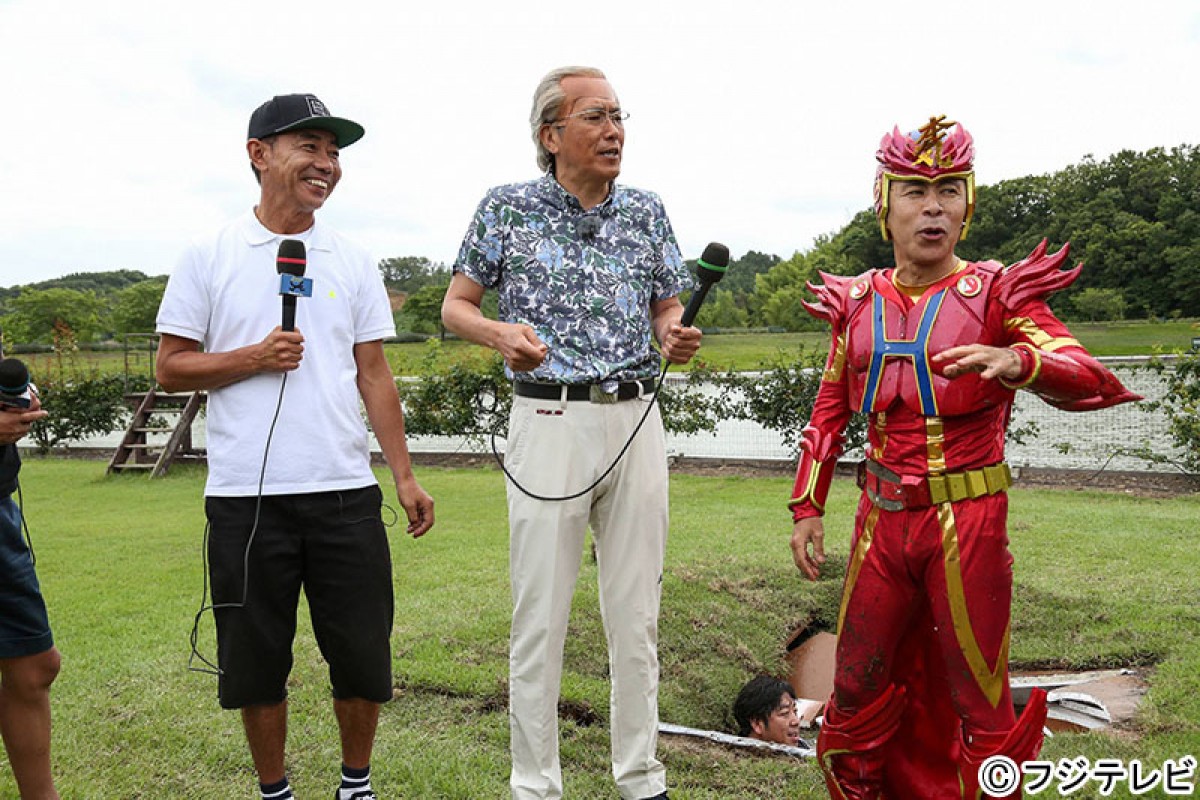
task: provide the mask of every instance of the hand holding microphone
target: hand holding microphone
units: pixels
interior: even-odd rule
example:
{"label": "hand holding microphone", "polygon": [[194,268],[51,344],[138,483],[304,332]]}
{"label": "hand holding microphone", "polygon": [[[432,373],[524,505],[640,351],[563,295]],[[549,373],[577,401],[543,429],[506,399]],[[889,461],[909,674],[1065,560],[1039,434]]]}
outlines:
{"label": "hand holding microphone", "polygon": [[291,239],[283,239],[280,243],[277,255],[277,273],[281,276],[280,291],[282,298],[282,321],[281,326],[284,331],[293,331],[295,327],[296,297],[312,297],[312,280],[304,277],[306,270],[306,248],[302,241]]}
{"label": "hand holding microphone", "polygon": [[[691,324],[711,285],[722,278],[728,266],[729,254],[727,246],[713,242],[706,247],[699,262],[698,271],[701,286],[693,295],[678,321],[665,322],[673,317],[679,305],[675,297],[651,304],[651,323],[654,335],[659,339],[662,354],[667,362],[663,365],[650,401],[646,403],[641,418],[616,456],[606,469],[586,487],[576,492],[553,496],[537,494],[524,487],[505,466],[497,448],[496,441],[498,427],[492,431],[492,451],[498,465],[513,486],[530,498],[548,502],[573,500],[592,491],[613,471],[624,456],[659,399],[663,381],[671,364],[687,362],[698,350],[702,333]],[[529,333],[537,337],[530,328]]]}
{"label": "hand holding microphone", "polygon": [[706,247],[697,263],[697,275],[700,285],[693,293],[684,311],[680,321],[681,326],[690,328],[710,288],[723,278],[728,268],[729,258],[729,251],[727,247],[717,242],[712,242]]}
{"label": "hand holding microphone", "polygon": [[49,415],[41,409],[36,390],[30,382],[28,370],[24,363],[17,359],[8,358],[0,361],[0,445],[13,444],[28,434],[33,423]]}
{"label": "hand holding microphone", "polygon": [[672,325],[661,341],[662,354],[671,364],[686,364],[699,349],[702,333],[692,324],[711,286],[723,278],[728,267],[729,257],[729,249],[720,243],[713,242],[706,247],[697,263],[697,277],[700,285],[693,293],[677,325]]}
{"label": "hand holding microphone", "polygon": [[303,356],[303,337],[295,329],[295,320],[298,297],[312,297],[312,279],[304,277],[306,270],[306,250],[303,242],[291,238],[280,241],[276,262],[277,272],[280,277],[279,293],[282,299],[282,312],[281,325],[272,331],[263,341],[263,349],[260,354],[262,371],[273,372],[287,372],[297,368]]}
{"label": "hand holding microphone", "polygon": [[22,361],[14,358],[5,358],[0,363],[0,409],[7,411],[24,411],[30,409],[33,403],[33,397],[28,369]]}

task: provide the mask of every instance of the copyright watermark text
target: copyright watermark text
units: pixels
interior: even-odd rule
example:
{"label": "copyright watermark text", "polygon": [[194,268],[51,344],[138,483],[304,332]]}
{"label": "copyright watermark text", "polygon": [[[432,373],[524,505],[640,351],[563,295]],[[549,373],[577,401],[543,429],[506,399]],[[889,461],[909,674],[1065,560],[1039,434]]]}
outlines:
{"label": "copyright watermark text", "polygon": [[1005,796],[1022,787],[1026,794],[1036,795],[1057,785],[1057,795],[1068,796],[1092,784],[1097,784],[1100,795],[1108,797],[1120,785],[1125,785],[1130,793],[1136,796],[1157,790],[1169,796],[1191,796],[1195,791],[1197,759],[1190,754],[1177,759],[1169,759],[1160,765],[1147,765],[1136,759],[1126,762],[1115,759],[1100,759],[1094,762],[1082,756],[1055,761],[1027,761],[1020,764],[1005,756],[992,756],[981,764],[978,775],[980,787],[989,795]]}

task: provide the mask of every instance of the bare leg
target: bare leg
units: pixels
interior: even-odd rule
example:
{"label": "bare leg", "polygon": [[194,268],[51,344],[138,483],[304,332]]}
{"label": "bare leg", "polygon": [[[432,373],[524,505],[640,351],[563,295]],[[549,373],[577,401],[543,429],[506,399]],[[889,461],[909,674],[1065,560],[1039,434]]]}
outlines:
{"label": "bare leg", "polygon": [[248,706],[242,709],[242,720],[253,761],[261,783],[266,784],[276,783],[285,777],[284,755],[287,730],[287,701],[276,704]]}
{"label": "bare leg", "polygon": [[341,738],[343,763],[349,768],[360,769],[369,766],[380,712],[380,704],[371,701],[360,699],[335,700],[334,707]]}
{"label": "bare leg", "polygon": [[49,689],[61,667],[61,656],[54,647],[42,653],[18,658],[0,660],[0,730],[21,798],[28,800],[58,800],[59,796],[54,786],[50,766],[51,720]]}

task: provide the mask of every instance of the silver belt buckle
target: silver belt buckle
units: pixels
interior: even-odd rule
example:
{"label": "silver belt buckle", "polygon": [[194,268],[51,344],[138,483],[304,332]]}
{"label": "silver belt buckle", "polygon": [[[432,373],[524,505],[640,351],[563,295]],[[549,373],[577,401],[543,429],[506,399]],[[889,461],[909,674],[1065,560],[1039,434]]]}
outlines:
{"label": "silver belt buckle", "polygon": [[609,393],[604,391],[601,384],[591,384],[589,387],[589,402],[599,404],[616,404],[618,397],[617,393]]}
{"label": "silver belt buckle", "polygon": [[872,503],[882,510],[887,511],[901,511],[905,510],[906,506],[903,500],[888,498],[884,497],[875,489],[868,487],[865,491]]}
{"label": "silver belt buckle", "polygon": [[869,459],[865,462],[867,473],[877,479],[874,483],[868,478],[866,482],[865,490],[869,498],[876,506],[885,511],[900,511],[905,510],[906,506],[903,496],[895,497],[885,496],[880,489],[892,487],[897,493],[901,491],[902,478],[898,474],[888,469],[878,462]]}

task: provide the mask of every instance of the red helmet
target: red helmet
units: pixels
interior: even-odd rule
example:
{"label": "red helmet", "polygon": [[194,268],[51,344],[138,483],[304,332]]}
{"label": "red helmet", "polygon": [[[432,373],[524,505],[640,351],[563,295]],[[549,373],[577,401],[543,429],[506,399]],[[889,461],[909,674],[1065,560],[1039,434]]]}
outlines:
{"label": "red helmet", "polygon": [[891,180],[915,180],[931,182],[947,178],[962,178],[967,184],[967,210],[960,239],[966,237],[975,206],[975,190],[973,166],[974,150],[972,137],[961,124],[946,120],[943,115],[931,118],[925,126],[909,134],[902,134],[898,127],[883,137],[876,155],[878,164],[874,188],[875,208],[883,238],[890,241],[887,225],[889,184]]}

